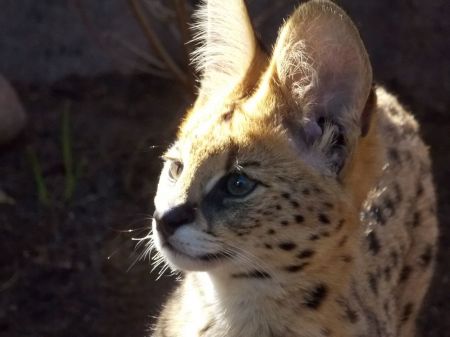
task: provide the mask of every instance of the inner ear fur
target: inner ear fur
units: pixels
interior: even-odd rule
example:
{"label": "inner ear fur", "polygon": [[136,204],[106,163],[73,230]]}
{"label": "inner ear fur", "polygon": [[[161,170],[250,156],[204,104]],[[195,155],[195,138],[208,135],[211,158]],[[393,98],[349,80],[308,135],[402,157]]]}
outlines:
{"label": "inner ear fur", "polygon": [[274,50],[273,59],[275,66],[277,79],[286,98],[301,109],[302,115],[297,117],[312,119],[323,117],[341,123],[348,138],[355,138],[361,134],[363,112],[372,86],[372,72],[368,56],[357,30],[350,19],[341,8],[329,1],[310,1],[300,6],[282,28]]}
{"label": "inner ear fur", "polygon": [[342,9],[330,1],[324,0],[313,0],[299,6],[280,31],[271,62],[272,76],[281,93],[286,106],[281,117],[291,138],[295,147],[301,154],[304,160],[323,172],[334,174],[353,197],[356,207],[360,206],[377,176],[380,169],[378,138],[375,125],[376,93],[372,85],[372,71],[368,55],[358,32],[351,20]]}
{"label": "inner ear fur", "polygon": [[[372,87],[372,71],[367,53],[356,28],[344,11],[332,2],[324,0],[313,0],[299,6],[281,29],[274,50],[272,61],[275,78],[289,107],[288,119],[293,120],[307,139],[315,145],[315,150],[322,151],[323,159],[333,162],[332,165],[342,167],[343,163],[335,163],[337,157],[349,155],[359,138],[368,132],[372,109],[365,109]],[[340,154],[330,153],[330,147],[336,145],[336,141],[343,144],[339,148]],[[317,130],[318,125],[321,132],[308,135],[309,130]],[[305,148],[312,144],[305,144]]]}

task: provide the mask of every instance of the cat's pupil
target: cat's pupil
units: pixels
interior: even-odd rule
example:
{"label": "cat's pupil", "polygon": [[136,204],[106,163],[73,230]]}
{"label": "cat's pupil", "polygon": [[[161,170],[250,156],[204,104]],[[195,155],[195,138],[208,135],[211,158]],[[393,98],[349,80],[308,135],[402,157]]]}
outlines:
{"label": "cat's pupil", "polygon": [[236,181],[235,184],[237,188],[241,188],[244,187],[245,183],[240,176]]}
{"label": "cat's pupil", "polygon": [[244,196],[248,194],[253,190],[256,185],[256,182],[255,182],[249,178],[242,174],[233,174],[228,178],[227,185],[227,192],[232,196],[236,197],[240,197]]}

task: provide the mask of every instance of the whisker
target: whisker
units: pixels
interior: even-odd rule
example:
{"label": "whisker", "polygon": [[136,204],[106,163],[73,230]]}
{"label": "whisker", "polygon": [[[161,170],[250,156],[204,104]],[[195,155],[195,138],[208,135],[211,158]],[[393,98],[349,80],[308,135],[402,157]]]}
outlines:
{"label": "whisker", "polygon": [[240,247],[235,246],[229,243],[223,243],[226,247],[226,249],[230,251],[230,253],[235,255],[243,260],[244,265],[254,269],[255,266],[262,271],[266,272],[271,275],[277,284],[281,286],[282,282],[278,279],[276,271],[266,263],[252,253],[247,251]]}
{"label": "whisker", "polygon": [[107,256],[107,260],[109,260],[115,255],[119,252],[122,247],[118,247],[120,248],[115,249],[112,253]]}
{"label": "whisker", "polygon": [[133,261],[129,267],[127,268],[127,272],[128,272],[135,266],[137,262],[142,260],[148,256],[150,256],[151,253],[154,247],[154,245],[151,239],[152,238],[151,233],[152,232],[148,232],[146,235],[140,238],[136,238],[134,237],[130,239],[133,241],[137,241],[136,245],[135,246],[135,252],[139,250],[143,244],[144,246],[145,244],[144,248]]}

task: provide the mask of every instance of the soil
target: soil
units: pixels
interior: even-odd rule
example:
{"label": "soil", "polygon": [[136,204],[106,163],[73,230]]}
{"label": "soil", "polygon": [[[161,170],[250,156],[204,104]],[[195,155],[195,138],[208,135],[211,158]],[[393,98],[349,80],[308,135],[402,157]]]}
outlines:
{"label": "soil", "polygon": [[[52,85],[28,85],[14,83],[29,115],[29,126],[19,140],[0,149],[0,189],[15,201],[0,204],[0,336],[120,336],[141,337],[146,335],[165,298],[174,284],[173,278],[164,275],[156,282],[157,272],[151,272],[149,260],[138,260],[145,247],[134,248],[137,242],[131,239],[147,235],[152,211],[152,198],[161,165],[159,155],[172,139],[177,124],[188,102],[175,84],[141,76],[110,75],[92,79],[71,77]],[[423,136],[431,148],[439,197],[439,215],[442,228],[437,270],[429,296],[420,319],[422,337],[446,337],[450,328],[450,269],[447,264],[450,259],[450,158],[448,154],[450,115],[434,114],[432,105],[416,102],[408,92],[399,92],[400,96],[417,115],[422,125]],[[69,171],[63,157],[69,153],[62,150],[61,122],[64,111],[69,112],[72,147],[73,167],[76,177],[74,193],[64,196]],[[49,199],[46,206],[39,199],[37,186],[30,153],[35,155],[41,168]]]}

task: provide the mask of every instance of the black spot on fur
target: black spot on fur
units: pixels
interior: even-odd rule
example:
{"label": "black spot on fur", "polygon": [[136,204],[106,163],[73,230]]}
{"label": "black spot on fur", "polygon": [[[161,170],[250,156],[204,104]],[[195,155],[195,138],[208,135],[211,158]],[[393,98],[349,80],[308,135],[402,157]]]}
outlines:
{"label": "black spot on fur", "polygon": [[433,215],[437,214],[436,213],[436,209],[435,205],[430,205],[429,210],[429,212]]}
{"label": "black spot on fur", "polygon": [[395,183],[393,188],[394,192],[394,199],[395,203],[399,203],[403,200],[403,196],[399,185],[396,183]]}
{"label": "black spot on fur", "polygon": [[330,235],[330,233],[325,231],[320,233],[321,237],[329,237]]}
{"label": "black spot on fur", "polygon": [[297,201],[293,200],[291,200],[291,204],[294,208],[298,208],[299,207],[299,203]]}
{"label": "black spot on fur", "polygon": [[304,216],[300,214],[296,214],[298,215],[295,215],[295,220],[297,224],[300,224],[304,222]]}
{"label": "black spot on fur", "polygon": [[309,239],[311,241],[315,241],[319,240],[320,237],[318,235],[314,234],[310,236]]}
{"label": "black spot on fur", "polygon": [[385,301],[383,305],[384,310],[386,314],[389,318],[390,315],[389,308],[389,302],[387,301]]}
{"label": "black spot on fur", "polygon": [[307,262],[306,262],[298,265],[292,265],[284,267],[285,270],[291,273],[293,273],[301,271],[307,266],[310,264]]}
{"label": "black spot on fur", "polygon": [[416,189],[416,195],[417,197],[421,197],[422,196],[424,192],[424,188],[422,183],[423,182],[419,181]]}
{"label": "black spot on fur", "polygon": [[355,324],[353,323],[357,323],[359,319],[358,315],[356,311],[348,307],[345,313],[347,318],[348,318],[349,322]]}
{"label": "black spot on fur", "polygon": [[281,196],[286,199],[290,199],[290,194],[288,193],[282,193]]}
{"label": "black spot on fur", "polygon": [[313,188],[313,192],[317,194],[321,194],[323,192],[322,189],[318,188],[320,187],[314,186]]}
{"label": "black spot on fur", "polygon": [[344,316],[349,322],[353,324],[358,322],[359,318],[357,311],[350,307],[349,303],[345,300],[337,300],[337,303],[341,306],[343,310]]}
{"label": "black spot on fur", "polygon": [[412,312],[413,314],[413,310],[414,306],[413,303],[409,302],[404,306],[401,317],[401,322],[404,323],[408,321],[411,316]]}
{"label": "black spot on fur", "polygon": [[275,206],[277,210],[281,210],[282,208],[282,206],[278,204]]}
{"label": "black spot on fur", "polygon": [[390,253],[390,259],[391,257],[393,267],[396,267],[398,264],[398,253],[394,250],[393,249]]}
{"label": "black spot on fur", "polygon": [[217,234],[216,234],[210,230],[205,230],[204,232],[208,234],[209,235],[214,236],[212,237],[217,237]]}
{"label": "black spot on fur", "polygon": [[378,280],[375,274],[373,273],[368,273],[368,280],[370,288],[374,294],[374,295],[378,295]]}
{"label": "black spot on fur", "polygon": [[387,267],[385,267],[384,271],[385,279],[386,281],[390,281],[391,277],[391,269],[388,265]]}
{"label": "black spot on fur", "polygon": [[296,248],[298,246],[293,242],[283,242],[278,245],[279,248],[287,251],[290,251]]}
{"label": "black spot on fur", "polygon": [[373,255],[377,255],[379,253],[380,249],[380,244],[378,239],[374,231],[371,231],[367,236],[368,243],[369,245],[369,249]]}
{"label": "black spot on fur", "polygon": [[276,233],[277,232],[273,229],[269,229],[267,232],[267,234],[272,235]]}
{"label": "black spot on fur", "polygon": [[412,268],[410,266],[406,265],[406,267],[405,265],[401,271],[399,279],[400,282],[404,282],[408,280],[412,272]]}
{"label": "black spot on fur", "polygon": [[389,148],[388,151],[388,155],[389,159],[393,162],[398,163],[400,162],[400,156],[398,150],[394,148]]}
{"label": "black spot on fur", "polygon": [[325,214],[322,213],[318,215],[318,219],[321,223],[325,224],[329,224],[330,222],[330,221],[329,217]]}
{"label": "black spot on fur", "polygon": [[410,161],[408,162],[412,161],[413,157],[413,156],[410,151],[405,150],[404,152],[403,150],[403,155],[406,161]]}
{"label": "black spot on fur", "polygon": [[431,168],[429,164],[422,161],[420,163],[420,173],[422,177],[427,177],[425,176],[431,175]]}
{"label": "black spot on fur", "polygon": [[280,222],[281,224],[281,225],[285,226],[289,225],[289,222],[285,220],[284,220]]}
{"label": "black spot on fur", "polygon": [[255,270],[244,273],[240,273],[232,274],[231,276],[234,278],[240,279],[241,278],[247,278],[266,279],[270,279],[271,277],[271,275],[264,271]]}
{"label": "black spot on fur", "polygon": [[431,244],[428,244],[422,254],[420,256],[420,263],[423,268],[425,268],[429,266],[431,261],[433,257],[433,248]]}
{"label": "black spot on fur", "polygon": [[309,189],[308,188],[304,188],[302,191],[302,194],[306,196],[307,196],[311,194]]}
{"label": "black spot on fur", "polygon": [[328,209],[330,210],[333,209],[334,205],[332,203],[328,202],[323,202],[323,206]]}
{"label": "black spot on fur", "polygon": [[412,226],[414,227],[418,227],[421,223],[421,213],[417,211],[416,212],[415,211],[413,215]]}
{"label": "black spot on fur", "polygon": [[326,298],[328,293],[328,289],[326,285],[321,283],[317,285],[304,295],[304,305],[309,308],[312,309],[318,309],[323,302]]}
{"label": "black spot on fur", "polygon": [[342,247],[347,241],[348,240],[348,236],[343,236],[342,238],[338,243],[338,247]]}
{"label": "black spot on fur", "polygon": [[339,221],[336,227],[336,231],[337,231],[341,230],[344,224],[345,224],[345,220],[343,219],[339,220]]}
{"label": "black spot on fur", "polygon": [[306,249],[302,251],[296,256],[301,259],[306,258],[312,257],[315,253],[313,250],[309,249]]}
{"label": "black spot on fur", "polygon": [[349,263],[353,261],[353,260],[352,256],[346,255],[342,255],[344,256],[341,256],[342,261],[346,262],[344,263]]}
{"label": "black spot on fur", "polygon": [[264,245],[266,249],[273,249],[272,245],[265,243]]}
{"label": "black spot on fur", "polygon": [[386,219],[384,215],[383,214],[382,209],[378,206],[373,205],[368,211],[369,216],[373,219],[378,223],[382,225],[385,225],[386,223]]}

